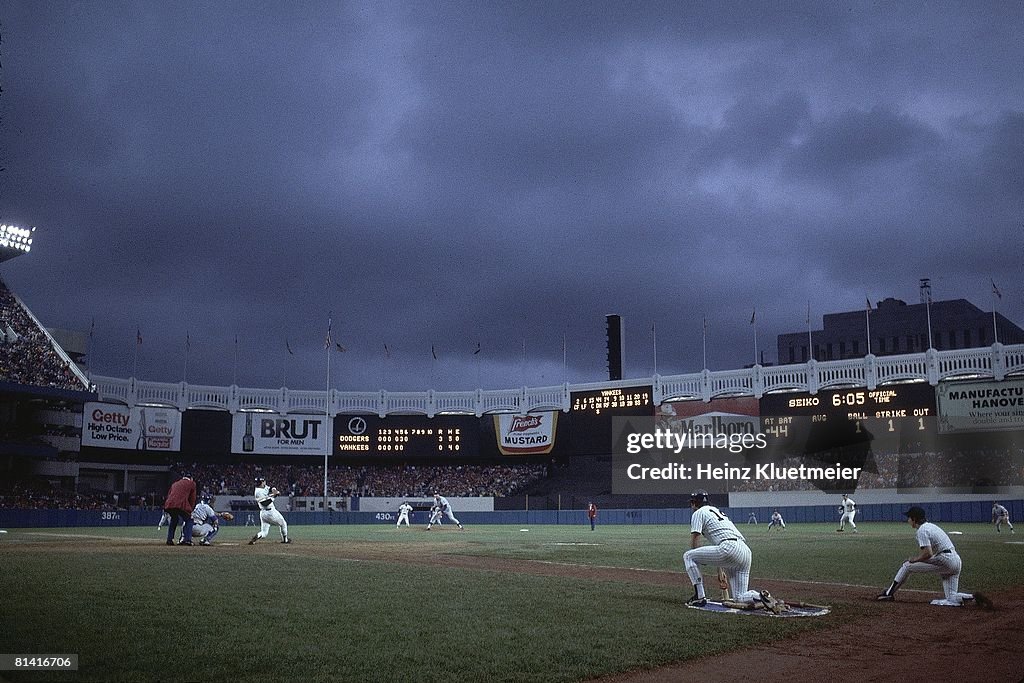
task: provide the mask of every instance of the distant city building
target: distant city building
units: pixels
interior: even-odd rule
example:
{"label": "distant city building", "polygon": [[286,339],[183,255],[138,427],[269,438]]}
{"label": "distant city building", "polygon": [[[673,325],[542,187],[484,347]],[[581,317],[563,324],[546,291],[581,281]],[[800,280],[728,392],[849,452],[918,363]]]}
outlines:
{"label": "distant city building", "polygon": [[[812,358],[819,361],[860,358],[868,354],[866,310],[851,311],[823,315],[823,329],[811,331],[809,349],[807,330],[777,335],[778,364],[803,363]],[[925,303],[912,304],[893,298],[885,298],[870,312],[870,353],[879,356],[921,352],[928,350],[928,311]],[[983,311],[965,299],[932,302],[930,308],[932,345],[938,350],[971,348],[991,346],[995,341],[992,311]],[[1024,330],[997,312],[994,320],[998,330],[998,341],[1003,344],[1024,344]]]}

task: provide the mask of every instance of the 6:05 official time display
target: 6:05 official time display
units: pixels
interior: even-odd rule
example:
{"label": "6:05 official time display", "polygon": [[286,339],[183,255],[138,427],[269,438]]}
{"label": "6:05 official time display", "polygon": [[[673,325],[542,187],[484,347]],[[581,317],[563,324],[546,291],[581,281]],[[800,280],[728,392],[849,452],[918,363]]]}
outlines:
{"label": "6:05 official time display", "polygon": [[389,416],[384,418],[372,415],[340,415],[335,418],[334,455],[424,457],[444,455],[474,455],[478,453],[479,441],[479,421],[475,416],[447,415],[431,417],[416,415]]}

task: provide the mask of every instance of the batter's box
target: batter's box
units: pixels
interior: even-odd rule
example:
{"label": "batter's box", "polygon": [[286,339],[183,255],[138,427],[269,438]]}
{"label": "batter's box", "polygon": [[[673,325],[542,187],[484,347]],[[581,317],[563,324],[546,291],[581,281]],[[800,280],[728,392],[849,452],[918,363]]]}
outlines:
{"label": "batter's box", "polygon": [[740,606],[742,603],[730,603],[714,602],[709,600],[704,606],[687,605],[689,608],[712,612],[767,617],[813,617],[824,616],[830,612],[830,606],[814,605],[806,603],[786,603],[782,611],[777,614],[765,609],[761,606]]}

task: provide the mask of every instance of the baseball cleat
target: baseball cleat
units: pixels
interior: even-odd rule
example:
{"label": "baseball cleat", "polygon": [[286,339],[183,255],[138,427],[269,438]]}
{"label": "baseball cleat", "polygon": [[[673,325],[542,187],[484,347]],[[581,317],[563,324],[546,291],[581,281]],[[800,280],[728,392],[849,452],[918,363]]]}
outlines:
{"label": "baseball cleat", "polygon": [[698,607],[702,607],[706,606],[707,602],[707,598],[699,598],[695,596],[685,603],[689,606]]}
{"label": "baseball cleat", "polygon": [[281,541],[282,544],[287,544],[291,543],[290,538],[286,538]]}
{"label": "baseball cleat", "polygon": [[173,541],[169,540],[167,542],[166,540],[166,545],[170,546],[174,546],[175,544]]}
{"label": "baseball cleat", "polygon": [[211,542],[208,541],[204,539],[205,540],[200,541],[199,545],[204,546],[208,546],[212,545]]}
{"label": "baseball cleat", "polygon": [[881,601],[894,602],[894,595],[887,593],[881,593],[876,597],[876,601]]}

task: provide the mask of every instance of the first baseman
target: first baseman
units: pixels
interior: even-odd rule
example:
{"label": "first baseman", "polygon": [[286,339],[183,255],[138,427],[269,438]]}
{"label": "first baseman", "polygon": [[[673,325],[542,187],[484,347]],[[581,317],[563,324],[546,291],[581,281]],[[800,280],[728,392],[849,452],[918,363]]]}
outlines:
{"label": "first baseman", "polygon": [[280,528],[282,543],[291,543],[287,530],[287,524],[283,516],[275,507],[274,500],[281,493],[275,488],[268,487],[264,477],[256,477],[255,484],[254,497],[260,509],[261,530],[249,541],[250,545],[267,536],[272,524]]}
{"label": "first baseman", "polygon": [[949,537],[940,527],[927,521],[925,512],[922,508],[915,506],[908,509],[905,514],[908,522],[916,531],[917,544],[920,549],[919,554],[905,561],[896,574],[889,588],[877,596],[878,601],[893,601],[897,590],[905,581],[910,573],[938,573],[941,577],[945,598],[930,601],[932,605],[947,606],[962,606],[965,601],[974,601],[980,606],[991,606],[991,602],[980,593],[959,593],[959,580],[962,568],[962,561]]}
{"label": "first baseman", "polygon": [[1014,528],[1009,518],[1009,510],[994,500],[992,510],[992,521],[995,525],[996,531],[1001,533],[1001,525],[1005,523],[1010,530],[1011,534],[1015,533]]}
{"label": "first baseman", "polygon": [[853,533],[857,533],[857,528],[854,519],[856,512],[856,502],[846,494],[842,494],[842,498],[840,511],[842,512],[839,529],[836,530],[840,532],[845,531],[846,524],[849,523],[852,529]]}
{"label": "first baseman", "polygon": [[[708,493],[701,488],[691,494],[691,549],[684,552],[683,558],[685,569],[694,587],[694,595],[686,604],[701,607],[707,604],[701,565],[717,566],[725,573],[733,600],[737,602],[755,603],[760,600],[769,610],[775,606],[776,600],[766,591],[748,590],[749,578],[752,556],[743,536],[732,522],[717,508],[709,504]],[[707,539],[708,545],[700,545],[701,536]]]}

